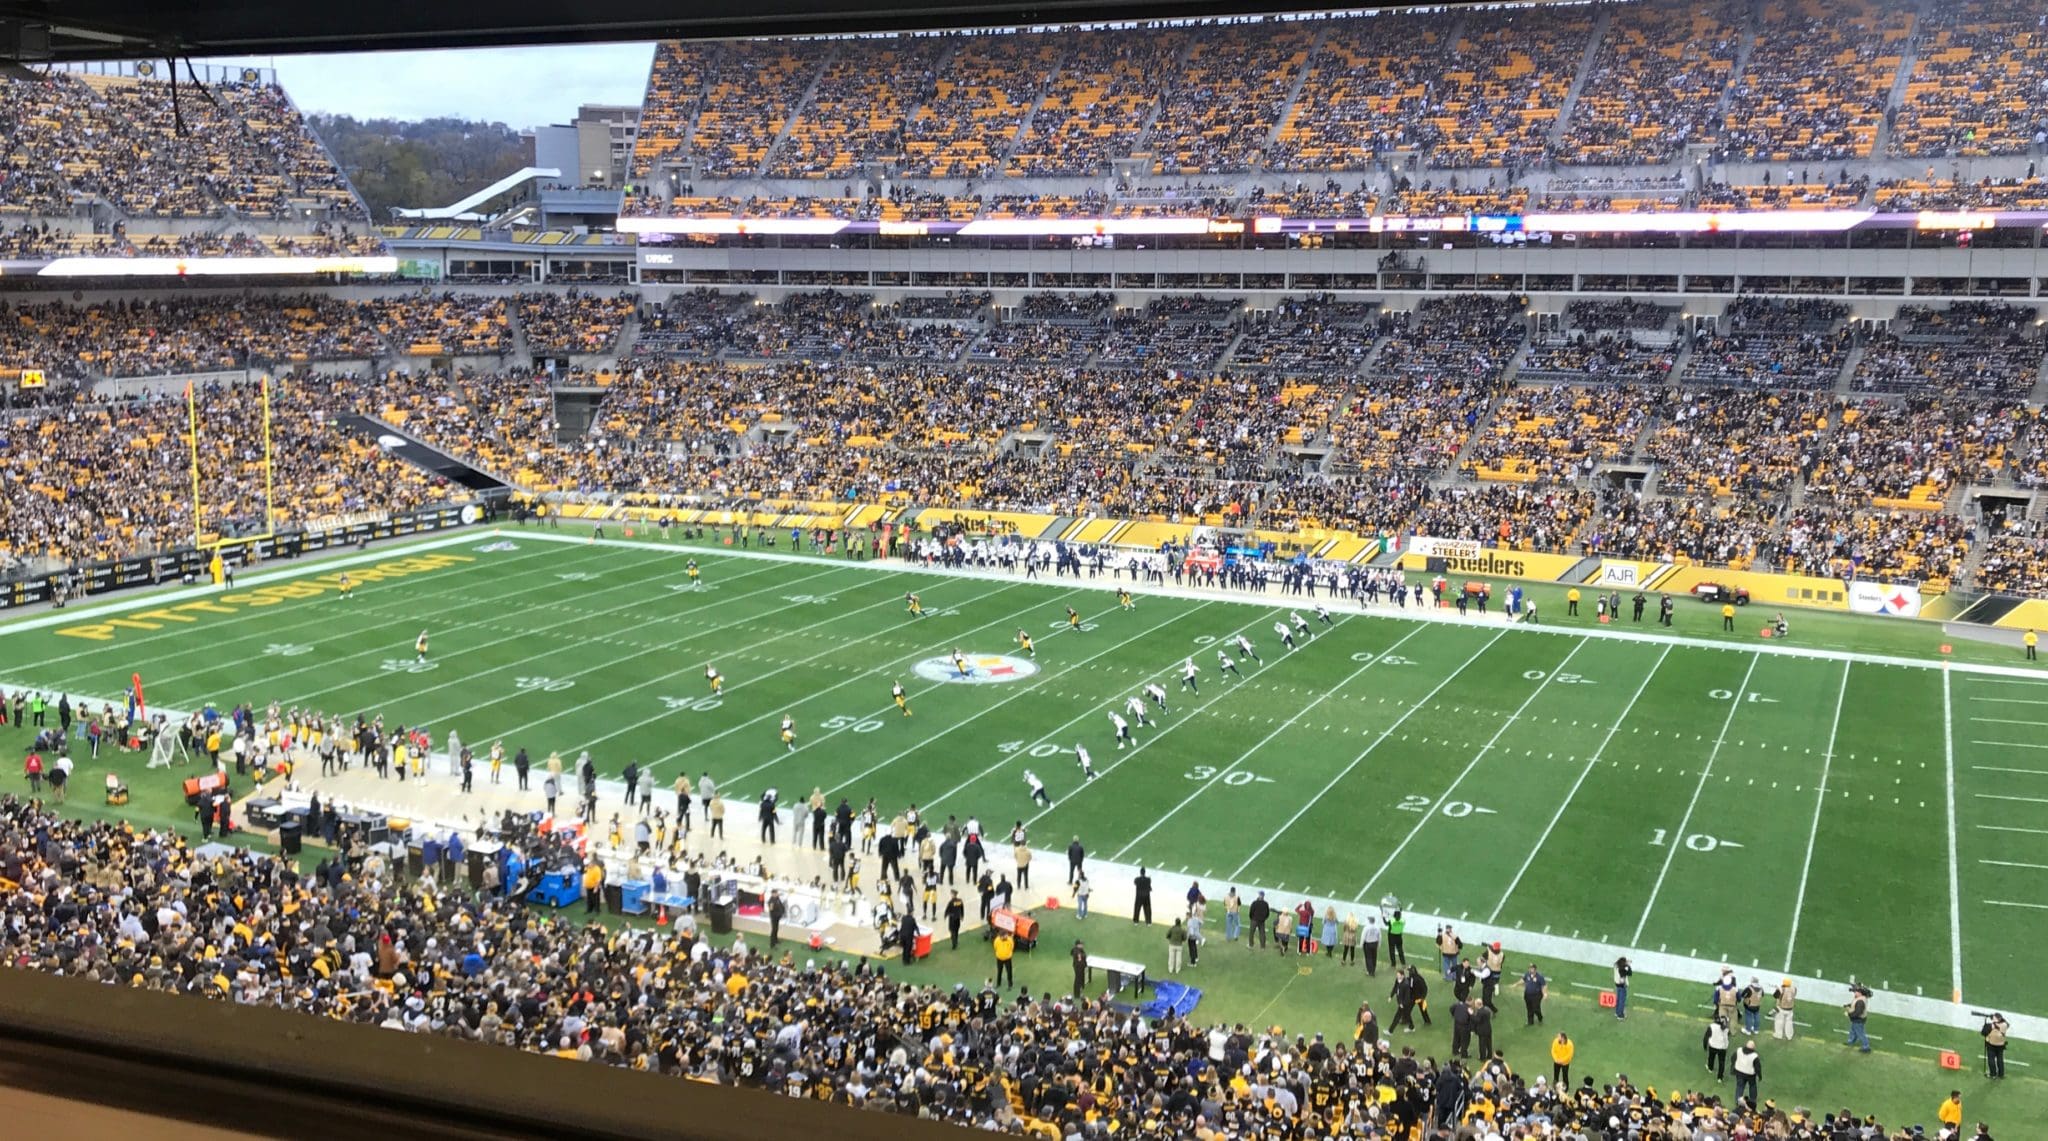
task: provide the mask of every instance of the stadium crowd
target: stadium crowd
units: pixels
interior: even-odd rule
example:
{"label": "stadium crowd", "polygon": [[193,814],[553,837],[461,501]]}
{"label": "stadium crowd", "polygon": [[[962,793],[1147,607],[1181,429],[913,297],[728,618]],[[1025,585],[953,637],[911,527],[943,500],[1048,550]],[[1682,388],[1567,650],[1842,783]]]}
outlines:
{"label": "stadium crowd", "polygon": [[1408,968],[1408,998],[1388,1022],[1365,1001],[1347,1034],[1139,1017],[1076,985],[1068,994],[918,982],[918,965],[893,974],[879,962],[800,959],[791,947],[715,944],[689,927],[671,931],[549,921],[500,892],[407,873],[402,863],[342,850],[311,867],[249,849],[203,858],[177,833],[71,819],[10,794],[0,801],[0,946],[12,964],[98,983],[190,995],[194,1000],[269,1006],[369,1027],[464,1040],[1016,1135],[1092,1138],[1140,1136],[1404,1139],[1431,1135],[1578,1139],[1627,1136],[1659,1141],[1706,1136],[1821,1141],[1897,1137],[1874,1119],[1710,1092],[1661,1091],[1618,1076],[1574,1082],[1545,1031],[1527,1058],[1486,1031],[1469,1062],[1396,1037],[1422,975]]}
{"label": "stadium crowd", "polygon": [[[1109,294],[1030,293],[1003,309],[984,291],[880,301],[863,292],[792,293],[773,303],[699,289],[650,308],[630,346],[622,338],[639,305],[634,294],[189,295],[123,302],[16,304],[0,312],[0,346],[61,381],[259,367],[295,373],[289,391],[308,417],[366,412],[535,491],[634,491],[721,499],[761,493],[819,501],[940,502],[1031,511],[1120,513],[1291,530],[1437,527],[1468,534],[1445,503],[1483,504],[1481,531],[1541,545],[1810,567],[1846,563],[1939,584],[1967,574],[1983,538],[1951,509],[1962,486],[2048,484],[2048,429],[2031,397],[2043,352],[2030,309],[2003,303],[1904,306],[1886,322],[1856,324],[1838,303],[1742,299],[1686,343],[1673,306],[1629,300],[1575,302],[1557,317],[1532,317],[1516,299],[1441,297],[1405,313],[1314,294],[1258,310],[1231,296],[1180,296],[1123,309]],[[72,507],[15,508],[6,539],[14,550],[96,559],[192,529],[173,503],[139,496],[110,510],[79,491]],[[62,450],[11,456],[17,478],[55,489],[130,462],[122,432],[100,439],[76,424],[171,412],[45,391],[24,397],[10,431],[62,441]],[[505,357],[517,328],[534,354],[597,353],[602,373],[593,431],[559,439],[548,379]],[[318,432],[279,454],[314,472],[343,441]],[[1655,474],[1647,497],[1597,488],[1605,465]],[[458,351],[454,368],[392,366]],[[291,487],[309,503],[333,502],[317,481]],[[1782,368],[1807,352],[1826,355],[1822,367]],[[1845,383],[1842,368],[1857,335],[1864,349]],[[1443,495],[1464,481],[1515,486]],[[419,504],[434,488],[410,488],[401,501]]]}

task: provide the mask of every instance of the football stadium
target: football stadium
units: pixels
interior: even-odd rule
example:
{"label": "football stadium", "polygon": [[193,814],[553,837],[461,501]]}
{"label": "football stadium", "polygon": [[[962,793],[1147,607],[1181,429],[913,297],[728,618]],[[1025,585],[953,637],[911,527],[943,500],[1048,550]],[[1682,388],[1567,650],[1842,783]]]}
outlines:
{"label": "football stadium", "polygon": [[[2048,418],[2048,4],[2011,1],[1614,0],[658,41],[638,105],[534,133],[522,168],[442,200],[384,206],[291,93],[292,67],[23,57],[0,80],[0,744],[0,1056],[71,1081],[5,1081],[0,1096],[94,1103],[97,1066],[256,1106],[202,1136],[313,1135],[365,1123],[416,1136],[901,1136],[957,1127],[1044,1138],[1879,1140],[2048,1136],[2048,994],[2033,974],[2048,928]],[[164,1099],[131,1104],[127,1131],[177,1136]]]}

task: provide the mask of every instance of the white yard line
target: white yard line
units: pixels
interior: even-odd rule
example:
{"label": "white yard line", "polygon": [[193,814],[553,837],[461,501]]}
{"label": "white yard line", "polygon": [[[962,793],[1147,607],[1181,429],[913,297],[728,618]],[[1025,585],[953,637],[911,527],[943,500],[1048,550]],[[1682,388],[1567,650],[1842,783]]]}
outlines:
{"label": "white yard line", "polygon": [[2035,835],[2048,835],[2048,829],[2043,829],[1983,824],[1978,824],[1973,826],[1981,830],[2008,832]]}
{"label": "white yard line", "polygon": [[[1452,609],[1353,609],[1349,600],[1339,596],[1326,599],[1350,617],[1469,626],[1499,625],[1533,636],[1558,636],[1682,646],[1773,656],[1919,669],[1946,669],[1978,681],[2048,686],[2048,668],[1955,662],[1793,645],[1773,639],[1754,646],[1609,627],[1510,623],[1498,614],[1460,616]],[[1222,601],[1282,609],[1302,604],[1293,597],[1273,590],[1261,595],[1239,590],[1196,588],[1104,578],[1071,581],[1038,580],[1050,587],[1111,592],[1122,585],[1139,595]],[[909,569],[945,578],[1020,581],[1017,574],[982,569],[925,567],[907,560],[882,560],[850,563],[840,558],[775,552],[722,550],[717,553],[724,558],[806,562],[880,570]],[[599,539],[594,544],[657,550],[690,550],[671,545],[619,539]],[[510,536],[586,546],[594,540],[536,533],[509,532]]]}
{"label": "white yard line", "polygon": [[1677,851],[1683,846],[1679,841],[1687,836],[1690,819],[1711,776],[1714,763],[1725,742],[1727,733],[1744,702],[1744,695],[1762,655],[1754,654],[1741,682],[1731,698],[1729,710],[1679,825],[1673,834],[1676,839],[1670,844],[1658,877],[1630,942],[1639,944]]}
{"label": "white yard line", "polygon": [[2048,904],[2031,902],[2012,901],[1985,899],[1980,901],[1987,905],[2016,908],[2039,910],[2048,910]]}
{"label": "white yard line", "polygon": [[[1374,655],[1341,680],[1319,694],[1252,746],[1197,787],[1175,806],[1160,816],[1113,854],[1111,859],[1119,859],[1214,785],[1220,784],[1222,780],[1295,724],[1305,715],[1384,659],[1385,651]],[[1415,634],[1411,633],[1389,649],[1397,648]]]}
{"label": "white yard line", "polygon": [[1427,824],[1440,813],[1450,797],[1478,766],[1498,742],[1545,690],[1557,675],[1589,641],[1583,638],[1573,644],[1565,656],[1548,672],[1514,712],[1506,718],[1490,739],[1478,750],[1460,773],[1439,796],[1364,884],[1354,898],[1364,898],[1380,877],[1384,875]]}
{"label": "white yard line", "polygon": [[1816,801],[1795,901],[1784,968],[1785,972],[1790,972],[1808,885],[1812,858],[1817,839],[1818,829],[1827,794],[1833,753],[1835,749],[1851,663],[1844,663],[1841,681],[1827,744],[1823,754],[1823,772],[1815,793]]}
{"label": "white yard line", "polygon": [[[1126,755],[1120,756],[1100,770],[1098,780],[1112,772],[1162,737],[1191,722],[1192,715],[1203,711],[1235,690],[1237,686],[1223,687],[1219,679],[1215,692],[1208,700],[1177,715],[1173,723],[1162,726],[1158,733],[1138,741],[1135,748]],[[1113,698],[1092,706],[1083,713],[1075,716],[1052,732],[1041,735],[1032,741],[1032,746],[1052,742],[1075,724],[1100,712],[1120,708],[1120,703]],[[972,786],[1018,758],[1012,756],[999,760],[928,802],[926,810]],[[1244,633],[1263,618],[1244,624],[1210,645],[1224,647],[1232,637]],[[1176,667],[1169,667],[1145,679],[1162,683],[1174,680],[1178,675]],[[1027,819],[1026,826],[1034,824],[1053,809],[1048,808]],[[1097,782],[1088,782],[1076,789],[1075,794]],[[1065,801],[1055,800],[1055,806]]]}
{"label": "white yard line", "polygon": [[[968,725],[1016,700],[1029,696],[1037,690],[1028,680],[1019,691],[992,703],[942,730],[851,776],[836,781],[835,793],[840,792],[914,754],[933,742]],[[1173,623],[1178,617],[1170,617],[1166,622],[1158,623],[1102,649],[1057,671],[1038,675],[1047,679],[1063,676],[1092,661],[1112,653]],[[795,754],[787,753],[729,779],[726,784],[745,779],[784,761]]]}
{"label": "white yard line", "polygon": [[1399,718],[1382,731],[1316,794],[1300,807],[1290,819],[1278,829],[1233,871],[1230,878],[1237,878],[1281,836],[1285,834],[1306,815],[1313,806],[1325,797],[1412,716],[1433,701],[1440,692],[1475,662],[1507,632],[1503,629],[1482,645],[1463,663],[1441,681],[1420,700],[1411,705]]}
{"label": "white yard line", "polygon": [[[470,653],[511,642],[516,642],[562,628],[587,624],[597,619],[645,605],[649,602],[643,595],[617,606],[577,613],[565,619],[529,629],[519,630],[512,634],[459,648],[458,653]],[[408,691],[401,700],[410,700],[449,688],[470,683],[479,678],[523,667],[554,654],[573,651],[584,647],[580,643],[554,647],[504,664],[465,674],[439,684]],[[822,571],[793,581],[776,581],[755,590],[740,593],[713,605],[728,605],[732,602],[783,589],[827,574]],[[325,688],[294,696],[285,704],[301,704],[319,696],[360,686],[362,679],[350,679]],[[660,575],[648,576],[592,593],[605,593],[611,590],[646,586],[669,572]],[[371,654],[392,652],[386,649],[372,648],[330,661],[342,661]],[[519,695],[516,691],[463,711],[468,712]],[[698,636],[727,628],[738,623],[725,623],[702,630]],[[681,618],[683,613],[650,620],[656,622]],[[446,721],[449,714],[434,719]],[[626,659],[612,659],[607,665]],[[579,677],[581,673],[567,676]]]}
{"label": "white yard line", "polygon": [[2048,744],[1974,739],[1970,743],[1977,745],[1999,747],[2037,749],[2048,749]]}
{"label": "white yard line", "polygon": [[2048,728],[2048,722],[2029,719],[2001,718],[1977,717],[1973,716],[1969,719],[1974,722],[2021,725]]}
{"label": "white yard line", "polygon": [[1949,897],[1949,937],[1951,953],[1952,1001],[1960,1003],[1962,999],[1962,947],[1961,942],[1959,872],[1957,852],[1957,825],[1952,683],[1950,670],[1944,669],[1942,673],[1946,809],[1946,845]]}
{"label": "white yard line", "polygon": [[[335,672],[334,666],[362,658],[389,655],[401,657],[410,649],[410,632],[398,635],[391,643],[374,645],[340,655],[309,655],[312,659],[299,668],[279,669],[265,674],[263,683],[273,685],[286,679],[314,672],[328,677]],[[490,598],[459,604],[436,613],[436,620],[427,627],[445,648],[450,640],[445,636],[456,631],[502,629],[495,623],[502,614],[443,625],[437,621],[438,615],[477,605],[499,605],[539,590],[562,586],[560,580]],[[634,590],[646,586],[670,572],[657,566],[657,574],[640,576],[636,567],[630,580],[588,591],[575,600],[583,603],[620,590]],[[239,663],[218,660],[204,669],[158,679],[154,684],[166,685],[234,668]],[[391,627],[410,628],[415,622],[430,621],[428,618],[410,617],[345,630],[350,637]],[[310,620],[316,624],[340,626],[343,622],[340,616],[353,612],[353,607],[336,604],[324,609]],[[517,634],[460,647],[461,652],[471,652],[516,640]],[[647,601],[638,595],[631,602],[591,613],[602,616],[630,609]],[[295,704],[310,697],[361,684],[360,678],[309,695],[301,695],[284,704]],[[574,623],[558,623],[540,628],[543,631]]]}
{"label": "white yard line", "polygon": [[2039,804],[2048,804],[2048,798],[2019,796],[1996,794],[1977,793],[1972,795],[1978,799]]}
{"label": "white yard line", "polygon": [[2039,870],[2048,870],[2048,864],[2006,861],[1987,859],[1980,859],[1976,862],[1982,865]]}
{"label": "white yard line", "polygon": [[2040,699],[2014,698],[2006,698],[1977,695],[1973,695],[1970,699],[1974,701],[1993,703],[2003,703],[2037,705],[2048,705],[2048,700]]}
{"label": "white yard line", "polygon": [[[761,621],[761,615],[748,615],[693,632],[688,641],[653,646],[607,660],[583,670],[562,675],[558,680],[575,680],[600,671],[658,653],[691,658],[690,664],[675,670],[660,673],[632,685],[613,689],[590,701],[577,704],[507,730],[480,735],[478,739],[508,737],[609,702],[700,668],[701,654],[681,652],[711,634]],[[898,604],[901,600],[887,596],[871,604],[835,614],[806,625],[765,638],[760,645],[800,634],[876,608]],[[509,664],[472,674],[461,680],[467,682],[489,674],[518,669],[555,654],[585,648],[578,644],[550,649]],[[451,713],[436,716],[439,723],[527,696],[516,690]],[[786,589],[794,583],[780,583],[762,590]],[[834,645],[825,652],[843,652],[846,646]],[[798,584],[820,576],[812,575],[794,581]],[[862,635],[853,642],[865,641],[873,635]],[[570,619],[571,624],[588,618]]]}
{"label": "white yard line", "polygon": [[1979,765],[1973,765],[1969,767],[1974,771],[2000,772],[2004,773],[2048,776],[2048,769]]}
{"label": "white yard line", "polygon": [[[308,627],[332,627],[335,615],[329,608],[306,608],[316,611],[292,622],[279,624],[222,622],[213,623],[223,636],[209,638],[201,645],[192,645],[190,637],[195,624],[166,624],[168,628],[159,633],[151,633],[92,644],[95,648],[40,659],[37,668],[96,656],[111,648],[119,648],[127,672],[147,672],[152,665],[195,654],[208,654],[216,666],[224,651],[245,642],[290,640],[284,636]],[[443,576],[459,576],[467,572],[496,570],[525,559],[538,559],[553,552],[537,551],[501,562],[481,557],[469,565],[444,568]],[[439,597],[474,590],[474,584],[462,581],[425,589],[408,589],[409,598]],[[139,658],[128,655],[134,648],[165,640],[174,640],[178,647],[166,653]],[[203,671],[153,678],[153,684],[174,683]],[[357,631],[404,624],[404,618],[352,628]],[[66,675],[49,679],[54,686],[77,684],[82,678]],[[316,574],[306,572],[292,577],[297,581],[326,577],[339,571]],[[379,589],[379,584],[362,584],[358,592]],[[447,582],[447,577],[439,577],[424,581]],[[363,607],[378,615],[383,612],[375,607]],[[457,608],[477,603],[456,603]],[[238,626],[247,632],[232,633]],[[242,591],[239,583],[233,593]]]}
{"label": "white yard line", "polygon": [[[902,665],[920,659],[944,654],[944,646],[949,642],[957,645],[962,636],[954,635],[908,654],[893,658],[883,665],[863,672],[803,698],[806,703],[848,684],[885,672],[891,672]],[[780,714],[772,712],[760,717],[752,718],[719,733],[694,741],[651,762],[646,766],[648,770],[682,756],[751,725],[776,719]],[[787,750],[770,761],[726,780],[725,785],[802,754],[807,750],[845,730],[841,728],[828,730],[814,738],[807,738],[792,752]],[[1044,609],[1048,604],[1039,600],[970,630],[970,634],[994,626],[1007,626],[1017,621],[1020,614]],[[896,711],[893,701],[876,712],[863,714],[851,723],[856,724]],[[906,699],[914,700],[947,683],[935,683]],[[1064,627],[1034,641],[1041,644],[1068,630]],[[992,598],[1004,588],[977,597],[976,601]],[[1066,595],[1060,600],[1055,600],[1049,605],[1059,605]],[[1163,628],[1166,623],[1162,623],[1153,629]]]}
{"label": "white yard line", "polygon": [[1638,687],[1582,770],[1564,799],[1556,810],[1533,848],[1523,862],[1486,921],[1495,922],[1530,867],[1543,849],[1558,823],[1575,798],[1577,792],[1604,756],[1606,750],[1673,648],[1667,645],[1660,653],[1657,660],[1645,674]]}

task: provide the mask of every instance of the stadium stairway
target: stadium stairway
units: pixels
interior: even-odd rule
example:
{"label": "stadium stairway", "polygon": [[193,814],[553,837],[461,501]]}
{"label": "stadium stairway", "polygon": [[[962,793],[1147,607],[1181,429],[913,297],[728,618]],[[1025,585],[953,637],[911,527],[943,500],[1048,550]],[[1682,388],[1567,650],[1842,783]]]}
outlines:
{"label": "stadium stairway", "polygon": [[2039,406],[2048,401],[2048,357],[2045,357],[2037,373],[2036,383],[2028,395],[2027,400],[2034,405]]}
{"label": "stadium stairway", "polygon": [[[1134,134],[1130,149],[1133,157],[1146,156],[1150,153],[1148,147],[1154,130],[1165,109],[1166,103],[1165,98],[1157,98],[1154,102],[1143,124]],[[1190,36],[1173,62],[1172,73],[1176,75],[1184,74],[1186,65],[1194,50],[1197,41]]]}
{"label": "stadium stairway", "polygon": [[531,350],[517,304],[507,304],[505,308],[507,323],[510,332],[509,349],[512,360],[530,364],[532,360]]}
{"label": "stadium stairway", "polygon": [[1048,95],[1064,70],[1071,57],[1072,49],[1068,48],[1040,80],[1033,91],[1032,99],[1023,112],[1000,154],[993,157],[1006,169],[1031,138],[1036,114],[1043,108]]}
{"label": "stadium stairway", "polygon": [[1714,113],[1714,122],[1723,121],[1739,88],[1742,77],[1755,49],[1757,36],[1754,20],[1741,20],[1738,42],[1734,60]]}
{"label": "stadium stairway", "polygon": [[766,177],[778,152],[786,143],[798,121],[809,109],[832,64],[840,53],[836,46],[830,56],[815,67],[809,83],[803,92],[789,107],[775,137],[763,151],[761,160],[754,170],[753,175],[758,178]]}
{"label": "stadium stairway", "polygon": [[1611,22],[1611,12],[1603,11],[1597,16],[1593,31],[1589,38],[1571,84],[1550,130],[1548,139],[1553,143],[1561,140],[1576,106],[1577,101],[1587,82]]}
{"label": "stadium stairway", "polygon": [[[1264,146],[1269,146],[1280,138],[1283,131],[1288,127],[1309,74],[1315,67],[1329,35],[1327,24],[1319,30],[1291,83],[1287,96],[1264,142]],[[1261,160],[1263,170],[1263,153]]]}
{"label": "stadium stairway", "polygon": [[1919,24],[1924,15],[1916,18],[1913,34],[1905,37],[1902,47],[1900,65],[1886,99],[1885,114],[1880,117],[1868,157],[1874,159],[1882,159],[1888,150],[1892,132],[1893,113],[1905,106],[1917,61],[1918,47],[1922,32]]}
{"label": "stadium stairway", "polygon": [[1861,361],[1866,353],[1866,347],[1859,343],[1852,346],[1845,356],[1844,363],[1830,391],[1838,399],[1848,397],[1852,392],[1852,382]]}

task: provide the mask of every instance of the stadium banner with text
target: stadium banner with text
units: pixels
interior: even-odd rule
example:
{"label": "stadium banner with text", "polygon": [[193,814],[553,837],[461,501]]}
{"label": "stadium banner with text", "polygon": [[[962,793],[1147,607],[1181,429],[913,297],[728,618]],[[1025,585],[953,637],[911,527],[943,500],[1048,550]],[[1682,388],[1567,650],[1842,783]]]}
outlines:
{"label": "stadium banner with text", "polygon": [[1602,559],[1597,569],[1583,581],[1588,585],[1633,589],[1652,589],[1661,577],[1674,569],[1674,564],[1636,560]]}
{"label": "stadium banner with text", "polygon": [[[214,549],[185,547],[152,555],[81,566],[66,571],[21,578],[0,583],[0,609],[52,602],[61,597],[72,599],[135,587],[196,582],[205,578]],[[232,567],[358,546],[372,540],[405,537],[483,521],[489,515],[480,505],[470,505],[444,507],[355,522],[336,528],[287,531],[258,539],[226,539],[223,552]]]}
{"label": "stadium banner with text", "polygon": [[1476,540],[1445,539],[1422,535],[1410,536],[1404,550],[1405,554],[1452,559],[1479,559],[1485,549],[1484,544]]}
{"label": "stadium banner with text", "polygon": [[1708,583],[1749,590],[1752,604],[1760,606],[1797,606],[1845,611],[1849,609],[1847,587],[1844,581],[1836,578],[1734,570],[1715,566],[1693,565],[1677,568],[1657,584],[1656,591],[1671,594],[1690,594],[1701,584]]}
{"label": "stadium banner with text", "polygon": [[1405,570],[1434,572],[1455,575],[1557,581],[1581,562],[1578,556],[1530,552],[1457,543],[1438,545],[1432,542],[1432,548],[1450,552],[1443,554],[1426,554],[1412,547],[1403,553],[1400,566]]}
{"label": "stadium banner with text", "polygon": [[1922,600],[1919,586],[1888,584],[1864,580],[1855,580],[1850,584],[1849,607],[1851,612],[1906,617],[1917,617],[1921,614]]}

